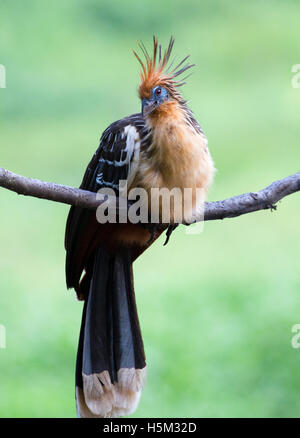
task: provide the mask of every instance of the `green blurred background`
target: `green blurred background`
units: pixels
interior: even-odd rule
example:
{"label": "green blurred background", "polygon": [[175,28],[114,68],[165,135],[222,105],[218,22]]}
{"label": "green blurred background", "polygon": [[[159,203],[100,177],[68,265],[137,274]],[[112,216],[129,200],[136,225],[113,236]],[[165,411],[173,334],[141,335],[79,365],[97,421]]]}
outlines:
{"label": "green blurred background", "polygon": [[[0,166],[24,175],[78,187],[87,164],[98,145],[101,132],[113,121],[141,109],[137,94],[139,66],[131,51],[140,38],[150,47],[153,32],[166,44],[171,34],[176,37],[175,51],[179,58],[189,53],[197,66],[183,91],[205,132],[218,170],[209,199],[216,200],[245,192],[261,189],[273,181],[299,171],[300,111],[300,89],[291,88],[292,65],[300,63],[299,1],[163,1],[60,0],[49,2],[45,0],[0,0],[0,61],[7,69],[7,89],[0,89]],[[148,381],[135,417],[300,416],[300,351],[291,347],[291,327],[300,321],[299,194],[283,199],[277,212],[261,212],[219,222],[206,223],[202,235],[186,235],[184,227],[176,231],[166,248],[161,239],[135,264],[136,292],[148,363]],[[7,349],[0,349],[0,417],[75,417],[74,368],[82,304],[76,301],[75,294],[65,289],[63,240],[67,206],[25,197],[0,189],[0,321],[7,329]]]}

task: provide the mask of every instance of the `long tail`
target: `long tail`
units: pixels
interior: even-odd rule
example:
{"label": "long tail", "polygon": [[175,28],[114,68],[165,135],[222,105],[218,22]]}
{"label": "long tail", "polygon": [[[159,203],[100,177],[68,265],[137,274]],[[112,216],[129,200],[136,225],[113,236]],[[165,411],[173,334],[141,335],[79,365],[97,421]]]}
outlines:
{"label": "long tail", "polygon": [[145,356],[137,312],[133,285],[132,264],[129,250],[123,250],[115,255],[110,255],[104,248],[100,248],[95,252],[88,297],[84,304],[77,357],[76,370],[76,395],[77,413],[79,417],[117,417],[130,414],[135,410],[138,404],[146,374]]}

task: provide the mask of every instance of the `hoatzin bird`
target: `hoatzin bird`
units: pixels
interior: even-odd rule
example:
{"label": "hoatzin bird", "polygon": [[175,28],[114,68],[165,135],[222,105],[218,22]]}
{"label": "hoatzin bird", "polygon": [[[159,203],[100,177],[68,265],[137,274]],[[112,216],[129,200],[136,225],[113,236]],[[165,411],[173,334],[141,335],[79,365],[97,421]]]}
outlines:
{"label": "hoatzin bird", "polygon": [[[137,312],[133,285],[132,262],[151,244],[152,224],[114,223],[101,224],[97,221],[95,212],[72,206],[67,221],[65,241],[66,253],[66,280],[68,288],[74,288],[79,299],[84,300],[83,312],[76,365],[76,394],[77,414],[81,417],[116,417],[133,413],[139,401],[146,374],[145,356]],[[120,180],[127,180],[128,189],[139,187],[149,192],[154,188],[190,188],[194,191],[199,188],[206,193],[213,179],[214,167],[205,136],[178,89],[185,81],[177,78],[193,66],[187,63],[187,56],[173,69],[170,58],[174,42],[173,36],[163,53],[157,39],[153,36],[153,53],[151,57],[142,42],[139,46],[145,57],[145,63],[135,51],[134,53],[142,67],[139,91],[142,111],[112,123],[102,134],[99,146],[87,168],[80,188],[95,192],[104,187],[114,188],[117,196],[121,196],[118,186]],[[193,196],[192,209],[197,210],[197,198]],[[175,226],[171,218],[168,237]]]}

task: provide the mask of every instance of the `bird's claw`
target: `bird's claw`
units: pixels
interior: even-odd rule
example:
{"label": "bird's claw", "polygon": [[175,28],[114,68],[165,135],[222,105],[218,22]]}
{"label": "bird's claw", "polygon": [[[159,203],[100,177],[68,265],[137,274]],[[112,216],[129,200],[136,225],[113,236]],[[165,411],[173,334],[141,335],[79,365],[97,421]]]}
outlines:
{"label": "bird's claw", "polygon": [[166,239],[164,243],[164,247],[169,241],[170,237],[173,232],[178,226],[178,224],[171,224],[173,225],[169,225],[167,229],[166,235]]}
{"label": "bird's claw", "polygon": [[158,224],[154,223],[149,223],[147,227],[148,230],[150,234],[150,237],[148,241],[147,240],[147,245],[149,245],[154,241],[156,232],[158,228]]}
{"label": "bird's claw", "polygon": [[[151,222],[147,224],[148,225],[142,224],[143,228],[145,228],[149,231],[150,235],[150,237],[148,241],[147,240],[147,245],[150,245],[155,239],[157,230],[158,231],[163,231],[163,229],[161,226],[161,224],[155,223],[151,223]],[[168,226],[166,233],[166,239],[164,243],[164,247],[169,241],[170,237],[173,232],[178,226],[178,224],[172,224]]]}

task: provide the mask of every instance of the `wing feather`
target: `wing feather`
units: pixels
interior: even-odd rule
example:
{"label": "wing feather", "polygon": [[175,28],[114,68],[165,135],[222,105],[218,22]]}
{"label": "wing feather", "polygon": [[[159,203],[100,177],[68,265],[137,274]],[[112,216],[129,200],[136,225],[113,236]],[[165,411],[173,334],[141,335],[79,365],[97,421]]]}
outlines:
{"label": "wing feather", "polygon": [[[132,172],[136,171],[136,154],[139,143],[141,144],[143,139],[147,133],[145,126],[144,120],[141,114],[134,114],[111,124],[103,133],[100,140],[100,145],[91,160],[85,172],[80,188],[86,190],[96,192],[103,187],[114,187],[117,196],[119,194],[117,189],[120,179],[127,180],[132,180],[133,176]],[[72,287],[78,290],[80,280],[83,270],[87,267],[89,256],[93,247],[93,242],[99,232],[101,225],[97,222],[95,212],[77,207],[72,206],[69,212],[67,221],[65,237],[66,259],[66,279],[68,288]],[[135,166],[131,166],[133,158],[135,162]]]}

